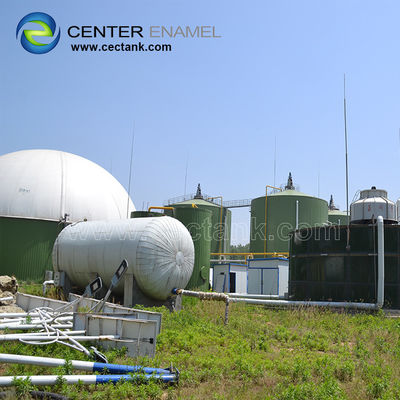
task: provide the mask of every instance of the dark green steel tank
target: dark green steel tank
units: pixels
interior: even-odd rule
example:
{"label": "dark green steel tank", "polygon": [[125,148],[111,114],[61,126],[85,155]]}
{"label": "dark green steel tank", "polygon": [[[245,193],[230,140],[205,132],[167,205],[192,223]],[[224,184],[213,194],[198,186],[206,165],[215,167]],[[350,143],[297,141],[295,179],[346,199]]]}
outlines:
{"label": "dark green steel tank", "polygon": [[347,213],[343,211],[341,211],[335,206],[333,198],[333,195],[331,195],[329,204],[328,209],[328,221],[330,224],[339,225],[347,225],[350,219],[350,215],[347,215]]}
{"label": "dark green steel tank", "polygon": [[225,208],[226,212],[225,224],[224,239],[224,247],[223,252],[228,253],[231,251],[231,244],[230,246],[231,240],[231,235],[232,217],[232,213],[229,209]]}
{"label": "dark green steel tank", "polygon": [[133,211],[135,212],[131,212],[131,218],[135,218],[152,217],[158,217],[165,216],[165,214],[161,212],[157,212],[141,211]]}
{"label": "dark green steel tank", "polygon": [[[310,227],[323,225],[327,223],[328,219],[328,205],[326,201],[300,192],[294,189],[290,173],[286,190],[268,195],[267,199],[266,252],[289,252],[290,234],[296,227],[296,202],[298,202],[298,227]],[[250,252],[255,253],[260,253],[264,252],[265,224],[265,195],[252,200],[251,206],[250,247]]]}
{"label": "dark green steel tank", "polygon": [[[347,247],[347,226],[329,226],[301,229],[295,232],[291,240],[291,247],[289,269],[289,295],[293,300],[334,301],[346,301],[376,303],[377,287],[377,232],[376,225],[361,224],[357,225],[349,225],[350,232],[349,241],[349,247]],[[400,309],[400,225],[384,225],[385,259],[385,307]]]}
{"label": "dark green steel tank", "polygon": [[177,207],[174,211],[175,217],[186,226],[192,236],[195,252],[195,259],[193,272],[191,278],[186,287],[188,289],[209,290],[210,259],[211,229],[212,212],[208,210],[199,208],[194,208],[190,205],[185,207]]}
{"label": "dark green steel tank", "polygon": [[[176,209],[180,208],[195,207],[201,209],[210,211],[212,213],[211,220],[211,253],[228,252],[230,251],[231,215],[231,211],[223,206],[222,209],[222,227],[221,224],[221,206],[210,201],[204,200],[201,194],[200,186],[197,193],[194,199],[193,199],[170,205]],[[168,216],[169,212],[165,212]]]}
{"label": "dark green steel tank", "polygon": [[46,270],[52,270],[52,251],[54,243],[58,235],[65,226],[56,221],[52,221],[7,217],[0,217],[0,275],[13,275],[22,280],[29,281],[43,281]]}
{"label": "dark green steel tank", "polygon": [[328,213],[328,220],[331,224],[338,225],[347,225],[350,216],[347,216],[347,213],[342,211],[336,210],[329,210]]}

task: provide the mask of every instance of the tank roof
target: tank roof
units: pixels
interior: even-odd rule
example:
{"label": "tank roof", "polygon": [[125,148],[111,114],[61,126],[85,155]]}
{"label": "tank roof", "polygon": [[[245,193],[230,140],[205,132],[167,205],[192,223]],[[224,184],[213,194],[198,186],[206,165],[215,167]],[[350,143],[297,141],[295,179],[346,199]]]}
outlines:
{"label": "tank roof", "polygon": [[186,200],[178,203],[172,204],[172,206],[177,205],[182,205],[186,204],[189,205],[193,204],[200,205],[208,206],[212,206],[220,208],[220,205],[214,203],[203,199],[197,199],[195,198],[191,200]]}
{"label": "tank roof", "polygon": [[273,193],[267,197],[272,196],[299,196],[315,198],[315,197],[304,193],[293,189],[290,189],[282,191],[274,193]]}
{"label": "tank roof", "polygon": [[[347,216],[347,212],[346,211],[334,210],[328,210],[328,215],[338,215]],[[349,212],[349,216],[350,218],[350,214]]]}
{"label": "tank roof", "polygon": [[[307,198],[320,200],[325,202],[328,204],[325,200],[308,194],[295,190],[284,190],[282,191],[277,192],[270,194],[268,194],[268,198],[275,197],[281,197],[279,196],[286,197],[290,196],[297,197],[305,197]],[[265,198],[265,195],[257,197],[257,199],[261,198]]]}

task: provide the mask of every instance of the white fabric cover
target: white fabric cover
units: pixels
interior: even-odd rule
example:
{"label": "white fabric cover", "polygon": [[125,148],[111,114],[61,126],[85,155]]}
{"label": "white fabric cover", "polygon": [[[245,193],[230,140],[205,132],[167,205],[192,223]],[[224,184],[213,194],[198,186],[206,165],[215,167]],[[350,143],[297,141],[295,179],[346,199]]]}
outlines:
{"label": "white fabric cover", "polygon": [[127,218],[135,208],[130,199],[128,214],[128,194],[122,186],[113,176],[100,166],[86,159],[76,155],[64,152],[52,150],[24,150],[0,156],[0,216],[6,216],[52,220],[59,221],[65,214],[69,214],[68,221]]}

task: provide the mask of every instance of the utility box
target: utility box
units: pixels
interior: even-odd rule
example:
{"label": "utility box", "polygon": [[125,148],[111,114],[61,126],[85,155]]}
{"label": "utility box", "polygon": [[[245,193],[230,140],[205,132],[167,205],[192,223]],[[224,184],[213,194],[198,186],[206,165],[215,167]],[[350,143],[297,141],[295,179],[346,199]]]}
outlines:
{"label": "utility box", "polygon": [[247,287],[247,266],[242,264],[232,263],[227,263],[223,264],[217,264],[213,265],[213,281],[212,288],[214,292],[237,293],[246,293]]}
{"label": "utility box", "polygon": [[282,257],[274,257],[276,258],[254,259],[248,259],[248,266],[247,293],[250,294],[275,295],[286,297],[288,293],[289,265],[289,260]]}

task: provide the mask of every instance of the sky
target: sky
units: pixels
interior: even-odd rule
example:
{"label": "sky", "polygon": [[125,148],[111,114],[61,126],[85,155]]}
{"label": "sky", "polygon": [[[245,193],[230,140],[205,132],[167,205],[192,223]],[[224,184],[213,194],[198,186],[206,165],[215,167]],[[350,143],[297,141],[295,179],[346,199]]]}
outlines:
{"label": "sky", "polygon": [[[252,198],[264,195],[265,185],[284,184],[290,171],[297,186],[303,192],[329,200],[331,193],[342,210],[346,209],[343,100],[343,77],[346,73],[349,164],[349,197],[351,202],[357,191],[374,186],[388,190],[390,199],[395,200],[400,196],[398,164],[400,151],[400,3],[396,1],[337,0],[332,2],[287,0],[227,1],[118,0],[114,1],[1,1],[1,23],[2,51],[0,61],[0,155],[24,149],[45,148],[70,152],[92,160],[111,172],[128,189],[132,133],[135,133],[132,170],[131,196],[138,210],[151,205],[162,205],[166,199],[195,192],[198,182],[206,194],[230,200]],[[72,52],[71,43],[136,43],[139,39],[101,38],[70,38],[67,34],[68,27],[72,26],[137,25],[147,30],[142,42],[171,44],[172,52]],[[47,54],[31,54],[24,49],[16,35],[17,23],[26,15],[37,10],[53,17],[61,34],[59,44]],[[149,26],[214,26],[218,38],[177,38],[152,39],[148,37]],[[249,208],[233,209],[232,243],[247,243],[249,239]],[[276,143],[276,177],[274,175],[275,139]],[[45,44],[53,38],[37,38]]]}

